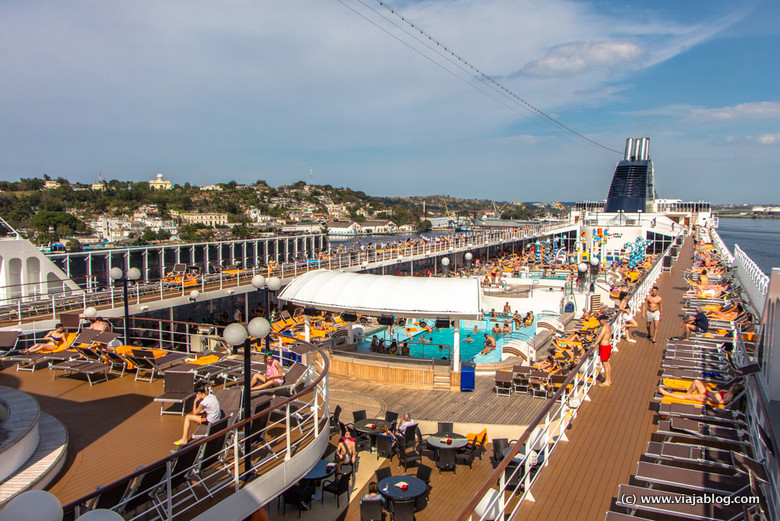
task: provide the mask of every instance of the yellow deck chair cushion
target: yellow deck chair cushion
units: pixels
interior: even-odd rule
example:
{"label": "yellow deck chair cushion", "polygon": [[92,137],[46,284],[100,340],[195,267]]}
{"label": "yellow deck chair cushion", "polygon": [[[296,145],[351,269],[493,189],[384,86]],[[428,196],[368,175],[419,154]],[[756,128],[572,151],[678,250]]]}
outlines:
{"label": "yellow deck chair cushion", "polygon": [[[481,440],[483,436],[487,436],[487,428],[485,428],[479,433],[471,433],[467,434],[467,439],[468,443],[474,444],[477,440]],[[486,444],[487,442],[487,437],[486,439]]]}
{"label": "yellow deck chair cushion", "polygon": [[[682,379],[664,378],[663,381],[663,385],[670,388],[679,389],[688,389],[692,385],[693,381],[691,380]],[[715,384],[706,382],[705,387],[709,390],[713,390],[717,387]]]}
{"label": "yellow deck chair cushion", "polygon": [[[673,403],[694,405],[703,406],[703,403],[699,401],[689,400],[676,398],[673,396],[664,396],[661,402],[663,404],[673,404]],[[717,408],[724,408],[724,406],[720,404],[714,404],[708,403],[709,406]]]}

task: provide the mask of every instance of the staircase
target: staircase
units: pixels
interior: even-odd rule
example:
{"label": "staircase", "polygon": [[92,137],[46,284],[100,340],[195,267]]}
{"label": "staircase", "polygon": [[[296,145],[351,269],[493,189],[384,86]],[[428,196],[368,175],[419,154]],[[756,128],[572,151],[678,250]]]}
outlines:
{"label": "staircase", "polygon": [[450,391],[450,368],[447,364],[447,366],[434,366],[433,373],[433,390],[443,390]]}
{"label": "staircase", "polygon": [[64,425],[55,418],[41,411],[38,402],[32,396],[12,388],[0,386],[0,407],[2,411],[0,429],[0,484],[0,509],[11,499],[24,491],[44,488],[55,478],[65,463],[67,454],[68,436]]}

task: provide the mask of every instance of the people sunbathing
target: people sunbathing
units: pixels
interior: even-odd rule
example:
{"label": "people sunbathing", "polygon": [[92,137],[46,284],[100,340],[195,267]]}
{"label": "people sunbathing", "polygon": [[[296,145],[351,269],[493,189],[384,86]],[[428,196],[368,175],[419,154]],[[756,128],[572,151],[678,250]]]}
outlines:
{"label": "people sunbathing", "polygon": [[57,323],[54,330],[50,331],[43,336],[43,341],[35,344],[29,348],[21,351],[21,353],[28,354],[35,353],[41,351],[53,351],[62,346],[65,341],[65,334],[63,324]]}
{"label": "people sunbathing", "polygon": [[743,388],[740,384],[736,383],[731,386],[728,390],[712,390],[708,389],[708,385],[696,378],[685,392],[670,392],[662,386],[658,390],[665,396],[671,397],[676,399],[694,401],[700,402],[704,404],[719,405],[727,405]]}
{"label": "people sunbathing", "polygon": [[280,363],[275,359],[271,353],[266,353],[265,357],[266,369],[265,373],[263,374],[258,373],[253,375],[250,384],[251,390],[256,391],[268,388],[281,386],[284,381],[283,371]]}

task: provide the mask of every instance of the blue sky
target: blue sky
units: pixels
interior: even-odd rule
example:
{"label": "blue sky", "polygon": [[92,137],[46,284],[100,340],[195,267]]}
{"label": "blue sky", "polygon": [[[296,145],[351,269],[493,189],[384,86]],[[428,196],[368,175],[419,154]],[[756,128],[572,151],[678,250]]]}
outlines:
{"label": "blue sky", "polygon": [[[490,89],[471,72],[456,67],[397,27],[405,24],[373,0],[142,1],[0,2],[0,179],[47,175],[94,182],[101,171],[106,178],[145,180],[160,172],[176,183],[266,180],[273,185],[312,179],[313,183],[346,186],[374,195],[444,194],[518,201],[603,199],[619,155],[588,144],[539,120],[516,102]],[[780,203],[780,119],[779,2],[703,0],[637,2],[550,0],[408,0],[389,3],[397,12],[522,99],[599,144],[622,152],[626,137],[650,136],[659,196],[717,202]]]}

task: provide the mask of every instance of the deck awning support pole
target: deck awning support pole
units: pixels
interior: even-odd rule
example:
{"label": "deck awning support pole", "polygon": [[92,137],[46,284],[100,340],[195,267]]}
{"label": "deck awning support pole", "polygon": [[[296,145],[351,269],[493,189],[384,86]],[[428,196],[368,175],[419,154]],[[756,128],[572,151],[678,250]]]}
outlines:
{"label": "deck awning support pole", "polygon": [[309,315],[305,315],[304,318],[304,338],[306,342],[310,342],[311,338],[310,334],[311,328],[311,320]]}
{"label": "deck awning support pole", "polygon": [[453,347],[452,364],[452,368],[453,372],[460,372],[460,319],[456,319],[454,322],[454,336]]}
{"label": "deck awning support pole", "polygon": [[348,322],[348,327],[347,331],[348,337],[348,343],[353,345],[354,341],[353,330],[353,324],[352,322]]}

